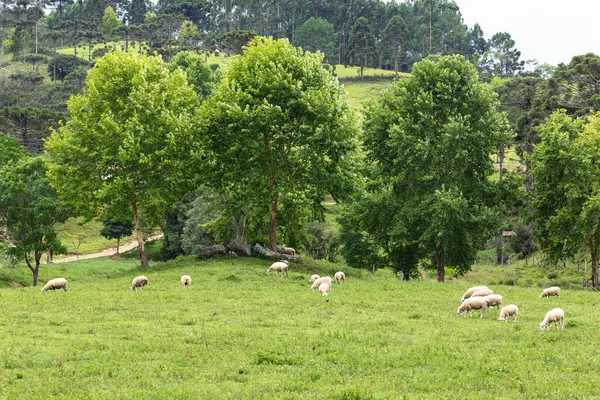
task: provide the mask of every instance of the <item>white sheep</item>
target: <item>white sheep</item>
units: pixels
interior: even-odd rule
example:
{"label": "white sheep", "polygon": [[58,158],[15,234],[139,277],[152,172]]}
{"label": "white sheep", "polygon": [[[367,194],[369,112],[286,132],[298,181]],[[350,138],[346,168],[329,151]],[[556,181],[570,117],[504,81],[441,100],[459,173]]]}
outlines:
{"label": "white sheep", "polygon": [[494,293],[491,289],[487,288],[483,289],[480,289],[472,293],[471,297],[484,297],[490,295]]}
{"label": "white sheep", "polygon": [[498,319],[500,321],[505,321],[505,323],[512,318],[512,322],[516,322],[518,314],[518,308],[516,305],[512,304],[502,308]]}
{"label": "white sheep", "polygon": [[192,281],[191,277],[187,275],[183,275],[180,280],[184,288],[188,288],[190,285]]}
{"label": "white sheep", "polygon": [[328,282],[324,282],[319,285],[318,289],[321,293],[324,296],[328,295],[330,290],[331,290],[331,286]]}
{"label": "white sheep", "polygon": [[64,289],[64,291],[67,291],[67,280],[63,278],[56,278],[48,281],[44,287],[43,286],[42,292],[45,292],[49,290]]}
{"label": "white sheep", "polygon": [[313,290],[318,289],[318,288],[322,283],[327,282],[331,287],[332,285],[333,279],[329,277],[323,277],[316,279],[313,283],[310,290]]}
{"label": "white sheep", "polygon": [[560,330],[564,329],[564,311],[560,308],[555,308],[547,312],[544,320],[540,324],[540,330],[543,330],[549,327],[550,324],[554,322],[558,330],[560,324]]}
{"label": "white sheep", "polygon": [[274,271],[281,272],[282,276],[282,278],[285,274],[287,277],[289,267],[288,263],[285,259],[284,261],[276,262],[274,263],[268,268],[267,273],[273,272]]}
{"label": "white sheep", "polygon": [[288,255],[295,256],[296,254],[296,252],[294,248],[288,247],[282,247],[282,253]]}
{"label": "white sheep", "polygon": [[560,288],[556,286],[552,286],[554,287],[545,288],[540,296],[540,298],[545,297],[555,296],[559,297],[560,295]]}
{"label": "white sheep", "polygon": [[144,286],[148,285],[148,278],[144,276],[139,276],[135,278],[134,278],[132,282],[132,287],[131,285],[130,289],[135,291],[137,288],[142,289],[143,289]]}
{"label": "white sheep", "polygon": [[487,306],[487,301],[485,297],[481,297],[471,297],[465,300],[459,307],[456,314],[461,315],[464,311],[468,311],[470,316],[472,317],[472,309],[481,309],[481,314],[480,319],[484,316],[487,310],[488,304]]}
{"label": "white sheep", "polygon": [[487,288],[486,286],[476,286],[468,289],[464,294],[461,299],[461,303],[462,302],[466,299],[472,297],[472,294],[478,290],[484,289],[488,289]]}
{"label": "white sheep", "polygon": [[488,309],[494,306],[496,306],[499,311],[502,304],[503,296],[496,294],[492,294],[490,295],[485,296],[488,303]]}
{"label": "white sheep", "polygon": [[335,278],[337,283],[338,283],[339,285],[340,281],[345,281],[345,273],[341,271],[339,271],[335,273],[334,278]]}
{"label": "white sheep", "polygon": [[320,276],[316,274],[313,274],[310,279],[312,280],[310,281],[314,283],[314,281],[320,278]]}

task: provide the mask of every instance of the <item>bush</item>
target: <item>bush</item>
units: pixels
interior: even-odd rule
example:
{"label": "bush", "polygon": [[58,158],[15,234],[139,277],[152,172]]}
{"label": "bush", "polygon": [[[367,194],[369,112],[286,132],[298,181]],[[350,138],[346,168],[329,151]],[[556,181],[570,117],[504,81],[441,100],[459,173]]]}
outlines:
{"label": "bush", "polygon": [[54,79],[54,74],[56,71],[56,78],[64,82],[65,78],[70,74],[74,72],[84,63],[77,56],[72,55],[58,54],[54,59],[49,62],[48,67],[48,72],[51,78]]}

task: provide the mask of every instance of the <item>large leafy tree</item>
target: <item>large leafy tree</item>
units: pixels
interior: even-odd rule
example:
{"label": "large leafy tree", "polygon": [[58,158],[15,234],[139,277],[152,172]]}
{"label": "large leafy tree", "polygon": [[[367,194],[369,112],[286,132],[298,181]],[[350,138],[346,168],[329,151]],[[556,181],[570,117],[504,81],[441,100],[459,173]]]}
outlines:
{"label": "large leafy tree", "polygon": [[394,69],[397,75],[399,69],[400,61],[405,58],[407,51],[407,45],[408,39],[407,34],[407,27],[405,22],[401,16],[393,16],[388,22],[384,30],[382,40],[380,43],[380,54],[386,57],[386,61],[393,61]]}
{"label": "large leafy tree", "polygon": [[193,187],[194,165],[198,142],[193,135],[192,120],[197,96],[186,80],[185,74],[181,70],[170,71],[160,58],[120,52],[114,52],[98,60],[86,79],[87,87],[82,94],[72,97],[68,104],[71,118],[58,130],[53,132],[46,145],[50,161],[50,175],[63,198],[76,212],[90,219],[95,217],[103,219],[110,216],[120,220],[133,220],[137,238],[142,267],[148,266],[140,221],[143,215],[148,227],[158,226],[163,213]]}
{"label": "large leafy tree", "polygon": [[333,59],[335,35],[333,25],[323,18],[317,18],[311,17],[305,22],[295,31],[294,42],[295,45],[301,47],[306,51],[316,52],[321,51],[324,55],[325,61]]}
{"label": "large leafy tree", "polygon": [[574,119],[566,114],[564,110],[555,111],[539,129],[541,143],[535,147],[532,157],[532,171],[534,175],[534,225],[536,237],[542,249],[554,260],[560,260],[574,256],[582,246],[587,246],[591,254],[592,268],[592,287],[598,288],[598,260],[600,245],[600,114],[593,115],[587,122],[581,118]]}
{"label": "large leafy tree", "polygon": [[349,52],[352,60],[352,64],[360,67],[360,77],[363,78],[364,72],[364,68],[370,65],[373,65],[376,59],[376,47],[375,38],[371,31],[371,27],[367,19],[363,17],[359,17],[351,29],[349,41]]}
{"label": "large leafy tree", "polygon": [[0,169],[0,220],[4,223],[7,238],[10,242],[7,252],[15,257],[24,259],[33,276],[33,285],[37,287],[41,256],[50,249],[59,252],[65,250],[57,238],[53,227],[56,223],[64,220],[66,213],[64,208],[59,200],[55,189],[50,186],[50,181],[46,175],[47,168],[42,158],[26,156],[17,161],[10,162]]}
{"label": "large leafy tree", "polygon": [[436,266],[438,281],[443,282],[445,265],[456,267],[462,271],[468,270],[474,259],[475,253],[488,239],[497,222],[495,186],[488,177],[493,171],[490,155],[502,145],[507,127],[505,117],[496,111],[497,101],[491,87],[480,82],[473,66],[463,56],[444,56],[437,60],[427,59],[415,65],[411,79],[399,81],[396,86],[367,108],[365,122],[367,159],[371,161],[375,180],[368,196],[374,204],[369,209],[377,210],[377,218],[365,213],[364,218],[383,222],[374,225],[367,221],[363,226],[377,238],[390,263],[405,272],[405,277],[413,274],[419,262],[426,260]]}
{"label": "large leafy tree", "polygon": [[488,49],[485,53],[484,58],[485,67],[488,74],[495,76],[498,75],[513,75],[524,69],[524,61],[520,61],[521,52],[515,48],[515,42],[509,33],[505,32],[498,32],[492,36],[488,43]]}
{"label": "large leafy tree", "polygon": [[272,250],[276,248],[278,219],[280,212],[317,207],[328,192],[341,197],[343,186],[351,170],[355,123],[343,90],[331,73],[322,67],[322,54],[313,54],[294,47],[285,39],[279,40],[256,37],[246,49],[244,54],[233,62],[215,95],[203,104],[202,115],[204,141],[209,151],[212,185],[221,193],[225,193],[241,208],[254,205],[260,207],[269,217],[269,243]]}

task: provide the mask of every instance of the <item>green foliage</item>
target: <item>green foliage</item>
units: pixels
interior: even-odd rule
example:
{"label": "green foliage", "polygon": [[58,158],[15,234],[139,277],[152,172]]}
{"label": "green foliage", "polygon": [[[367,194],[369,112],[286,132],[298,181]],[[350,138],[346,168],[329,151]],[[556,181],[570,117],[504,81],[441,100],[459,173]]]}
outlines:
{"label": "green foliage", "polygon": [[54,57],[52,61],[48,63],[48,73],[53,80],[58,79],[64,82],[66,76],[75,71],[83,64],[82,60],[74,55],[59,54]]}
{"label": "green foliage", "polygon": [[0,132],[0,147],[3,151],[0,151],[0,168],[1,168],[10,162],[14,162],[24,157],[28,154],[26,150],[23,146],[19,145],[18,141],[14,138],[7,136]]}
{"label": "green foliage", "polygon": [[178,33],[177,40],[182,44],[190,44],[194,41],[198,41],[198,27],[188,20],[184,20],[180,28]]}
{"label": "green foliage", "polygon": [[524,69],[524,61],[519,60],[521,52],[514,48],[515,42],[509,33],[505,32],[498,32],[492,36],[488,44],[488,48],[484,55],[484,62],[486,72],[491,75],[513,75]]}
{"label": "green foliage", "polygon": [[150,57],[129,53],[113,52],[98,60],[86,79],[87,87],[84,93],[73,97],[69,102],[70,119],[57,131],[53,132],[46,145],[50,161],[50,174],[63,199],[77,213],[90,219],[111,216],[120,220],[134,220],[137,234],[141,240],[140,214],[151,227],[158,225],[165,211],[182,198],[195,184],[194,170],[199,152],[198,143],[192,132],[192,118],[197,96],[186,81],[183,71],[170,72],[159,57]]}
{"label": "green foliage", "polygon": [[400,71],[401,67],[400,63],[406,58],[408,36],[407,38],[407,27],[405,22],[400,15],[396,15],[389,20],[384,30],[384,34],[380,43],[380,53],[384,58],[384,63],[393,63],[395,72]]}
{"label": "green foliage", "polygon": [[390,91],[384,93],[378,101],[370,104],[365,113],[365,122],[367,159],[373,162],[373,182],[369,189],[374,192],[359,200],[371,206],[363,206],[360,215],[367,220],[362,227],[374,237],[397,268],[412,273],[420,260],[434,260],[438,267],[438,280],[444,281],[444,264],[458,269],[461,274],[470,268],[477,249],[483,246],[496,224],[496,186],[488,178],[492,171],[490,154],[510,138],[505,134],[508,129],[504,116],[496,111],[497,101],[490,87],[479,82],[474,67],[461,56],[446,56],[435,61],[427,60],[415,65],[411,79],[401,81]]}
{"label": "green foliage", "polygon": [[103,227],[99,234],[108,239],[115,239],[119,240],[125,237],[131,236],[134,228],[132,221],[119,221],[109,217],[103,221]]}
{"label": "green foliage", "polygon": [[102,20],[102,29],[101,27],[102,32],[106,37],[110,37],[116,29],[122,25],[121,21],[119,19],[111,6],[107,6],[104,13]]}
{"label": "green foliage", "polygon": [[554,260],[560,260],[572,256],[583,246],[587,246],[592,256],[592,285],[598,288],[598,253],[600,249],[600,168],[600,113],[590,117],[586,123],[584,119],[571,119],[564,110],[555,112],[539,128],[541,143],[535,148],[532,158],[532,170],[535,177],[534,184],[534,213],[536,237],[542,249]]}
{"label": "green foliage", "polygon": [[318,210],[322,199],[329,193],[342,197],[351,187],[355,123],[342,89],[335,78],[322,67],[322,55],[302,51],[291,46],[287,40],[272,40],[258,37],[246,49],[244,55],[233,62],[215,95],[203,104],[201,114],[203,140],[209,152],[210,184],[225,200],[226,208],[230,216],[248,215],[249,209],[258,209],[270,217],[270,245],[274,249],[278,212],[288,219],[287,229],[302,229],[306,221],[300,218],[307,214],[298,210]]}
{"label": "green foliage", "polygon": [[311,17],[296,30],[294,37],[294,45],[301,47],[306,51],[316,52],[321,51],[324,55],[325,62],[334,58],[334,47],[335,35],[333,25],[323,18],[317,18]]}
{"label": "green foliage", "polygon": [[0,169],[0,219],[6,230],[5,234],[12,245],[7,248],[7,253],[20,259],[24,259],[33,274],[33,285],[37,286],[40,261],[43,253],[52,248],[57,254],[65,249],[57,239],[53,226],[62,219],[66,217],[66,213],[46,175],[47,168],[42,158],[26,156],[6,165]]}
{"label": "green foliage", "polygon": [[377,52],[375,41],[375,38],[371,31],[371,26],[366,18],[360,17],[355,22],[350,33],[349,42],[348,46],[353,66],[354,65],[360,66],[360,77],[363,78],[363,71],[364,67],[373,65],[376,58]]}
{"label": "green foliage", "polygon": [[183,51],[175,55],[168,64],[168,68],[172,71],[180,68],[186,72],[188,84],[192,84],[200,100],[202,100],[208,97],[212,92],[214,85],[213,75],[210,69],[202,59],[200,55],[187,51]]}

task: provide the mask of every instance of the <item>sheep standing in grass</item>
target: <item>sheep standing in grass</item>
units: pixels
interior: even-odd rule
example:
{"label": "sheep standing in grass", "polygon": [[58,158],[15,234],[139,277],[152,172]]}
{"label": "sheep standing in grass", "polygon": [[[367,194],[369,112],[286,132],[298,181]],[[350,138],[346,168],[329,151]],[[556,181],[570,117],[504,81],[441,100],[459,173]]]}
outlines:
{"label": "sheep standing in grass", "polygon": [[314,283],[314,281],[320,278],[320,276],[316,274],[313,274],[310,279],[312,280],[310,281]]}
{"label": "sheep standing in grass", "polygon": [[345,276],[344,272],[340,271],[339,271],[335,273],[334,278],[335,278],[337,283],[338,283],[339,285],[340,281],[345,281]]}
{"label": "sheep standing in grass", "polygon": [[489,289],[485,286],[477,286],[469,288],[467,291],[466,291],[461,299],[461,303],[462,302],[466,299],[472,297],[473,293],[479,290],[484,289]]}
{"label": "sheep standing in grass", "polygon": [[276,262],[274,263],[268,268],[267,273],[273,272],[274,271],[281,272],[283,278],[284,275],[288,276],[288,271],[289,267],[288,263],[285,259],[284,261]]}
{"label": "sheep standing in grass", "polygon": [[295,256],[296,254],[296,252],[294,248],[288,247],[282,247],[282,253],[288,255]]}
{"label": "sheep standing in grass", "polygon": [[137,289],[143,289],[143,287],[148,285],[148,278],[144,276],[139,276],[135,278],[134,278],[132,282],[132,287],[131,285],[130,289],[135,291]]}
{"label": "sheep standing in grass", "polygon": [[488,303],[488,309],[494,306],[496,306],[499,311],[502,304],[503,296],[496,294],[486,295],[485,297]]}
{"label": "sheep standing in grass", "polygon": [[[540,324],[540,330],[544,330],[544,329],[548,328],[551,323],[555,323],[557,328],[561,330],[564,328],[564,311],[560,308],[554,308],[547,313],[544,320]],[[560,329],[559,327],[560,324]]]}
{"label": "sheep standing in grass", "polygon": [[324,282],[319,285],[318,289],[321,293],[324,296],[328,295],[330,290],[331,290],[331,286],[328,282]]}
{"label": "sheep standing in grass", "polygon": [[460,315],[467,310],[469,314],[472,318],[472,309],[481,309],[481,314],[480,319],[484,316],[487,310],[488,305],[487,301],[485,297],[470,297],[463,302],[459,307],[456,314]]}
{"label": "sheep standing in grass", "polygon": [[555,296],[559,297],[560,295],[560,288],[556,286],[552,286],[554,287],[545,288],[540,296],[540,298],[545,297]]}
{"label": "sheep standing in grass", "polygon": [[42,292],[45,292],[49,290],[64,289],[64,291],[67,291],[67,280],[63,278],[56,278],[47,282],[45,286],[43,287]]}
{"label": "sheep standing in grass", "polygon": [[505,321],[505,323],[512,318],[512,322],[516,322],[518,314],[518,308],[516,305],[512,304],[502,308],[498,319],[500,321]]}
{"label": "sheep standing in grass", "polygon": [[311,291],[312,290],[318,289],[321,284],[324,283],[328,283],[331,287],[332,285],[333,279],[329,277],[322,277],[320,278],[315,280],[312,285],[311,287]]}
{"label": "sheep standing in grass", "polygon": [[187,275],[183,275],[180,280],[184,288],[188,288],[190,286],[192,279],[191,281],[191,277]]}

